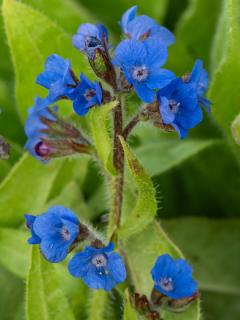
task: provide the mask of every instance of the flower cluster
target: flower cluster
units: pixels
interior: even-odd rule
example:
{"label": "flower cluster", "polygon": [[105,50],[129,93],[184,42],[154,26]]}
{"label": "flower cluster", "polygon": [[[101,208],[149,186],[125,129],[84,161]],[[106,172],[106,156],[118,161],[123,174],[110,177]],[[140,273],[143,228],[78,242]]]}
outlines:
{"label": "flower cluster", "polygon": [[92,240],[91,245],[86,247],[83,251],[75,254],[69,262],[68,268],[71,275],[82,279],[86,285],[93,289],[103,289],[107,291],[111,290],[117,284],[124,281],[126,277],[126,270],[121,256],[117,253],[113,252],[114,248],[113,242],[106,247],[100,239],[92,239],[92,235],[87,227],[79,221],[76,215],[69,209],[62,206],[55,206],[48,209],[48,211],[38,216],[26,214],[25,217],[27,226],[31,232],[31,238],[27,241],[33,245],[39,245],[42,254],[49,262],[56,263],[64,260],[71,251],[82,241]]}
{"label": "flower cluster", "polygon": [[[168,59],[168,47],[174,44],[175,39],[173,34],[166,28],[157,24],[153,19],[144,15],[137,16],[137,6],[134,6],[124,13],[119,23],[125,37],[116,48],[112,58],[110,54],[112,47],[109,43],[107,30],[103,25],[87,23],[80,25],[72,40],[74,47],[86,56],[95,74],[106,83],[111,86],[113,94],[130,93],[133,89],[142,101],[147,104],[146,110],[155,110],[147,115],[147,120],[153,120],[154,125],[169,131],[175,130],[182,139],[186,137],[188,130],[194,127],[202,121],[203,114],[201,107],[204,107],[209,113],[211,105],[210,101],[206,99],[205,94],[208,87],[208,75],[201,60],[197,60],[191,72],[178,78],[172,71],[162,68]],[[46,130],[40,130],[43,134],[39,134],[39,123],[43,117],[54,123],[55,120],[48,107],[61,99],[67,99],[72,101],[73,109],[77,115],[84,116],[92,106],[97,106],[116,98],[107,91],[103,89],[103,85],[97,81],[92,82],[87,76],[82,73],[79,78],[73,72],[70,61],[55,54],[51,54],[46,61],[44,71],[38,75],[36,82],[48,90],[48,94],[44,99],[37,98],[34,107],[30,112],[25,128],[28,139],[26,147],[32,155],[43,161],[46,153],[50,159],[56,156],[69,155],[74,153],[71,147],[66,146],[64,152],[58,149],[59,143],[54,141]],[[51,140],[50,146],[45,142],[41,143],[44,135],[44,140]],[[33,127],[36,121],[36,128]],[[53,149],[50,153],[49,149]]]}

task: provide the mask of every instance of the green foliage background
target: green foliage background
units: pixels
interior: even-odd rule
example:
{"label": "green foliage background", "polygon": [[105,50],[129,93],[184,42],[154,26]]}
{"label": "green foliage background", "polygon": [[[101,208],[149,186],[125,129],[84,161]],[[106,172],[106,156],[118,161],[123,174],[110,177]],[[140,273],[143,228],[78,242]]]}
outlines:
{"label": "green foliage background", "polygon": [[[240,113],[240,0],[234,0],[101,0],[0,0],[3,5],[0,17],[0,107],[2,111],[0,118],[0,133],[5,136],[13,148],[9,161],[0,161],[0,310],[1,320],[86,319],[90,320],[113,319],[136,319],[128,303],[122,316],[121,298],[117,292],[111,294],[91,292],[79,281],[72,279],[67,273],[64,265],[52,266],[40,258],[37,250],[33,250],[25,243],[28,235],[23,225],[23,213],[37,214],[50,205],[61,204],[73,208],[80,217],[88,220],[104,229],[108,207],[108,197],[105,193],[102,178],[96,166],[85,157],[66,160],[57,160],[46,166],[24,153],[23,148],[25,140],[23,129],[24,120],[36,94],[45,95],[44,90],[35,85],[35,77],[42,70],[45,58],[53,52],[70,58],[77,73],[82,71],[94,77],[85,60],[71,45],[71,37],[81,22],[104,22],[109,29],[112,43],[117,43],[120,32],[117,23],[125,9],[138,3],[140,12],[150,15],[173,31],[176,36],[176,44],[170,48],[168,67],[179,75],[190,70],[196,58],[202,58],[211,75],[209,98],[213,101],[212,116],[205,115],[204,122],[190,133],[190,137],[182,142],[173,134],[166,135],[147,125],[139,126],[130,140],[131,148],[152,179],[158,195],[158,216],[165,231],[192,264],[201,289],[201,314],[203,319],[236,320],[240,318],[240,279],[239,275],[240,259],[240,148],[232,137],[231,125]],[[136,215],[144,207],[142,224],[146,228],[136,235],[134,240],[127,243],[129,262],[135,269],[137,287],[145,292],[150,290],[151,285],[148,273],[160,247],[176,256],[180,253],[156,223],[151,223],[154,204],[149,208],[149,215],[145,220],[146,203],[137,203],[134,210]],[[133,181],[140,196],[142,191],[142,183],[131,171],[132,154],[125,145],[129,168],[129,187]],[[195,307],[183,315],[165,315],[165,319],[196,320],[201,316]],[[128,228],[135,219],[133,214],[128,223],[127,216],[121,231],[124,241],[133,231]],[[136,190],[127,190],[128,198],[123,205],[126,213],[129,204],[136,196]],[[64,114],[79,122],[71,113],[71,108],[65,103],[62,108]],[[84,120],[80,123],[85,130],[91,130]],[[148,192],[150,199],[153,192],[149,184]],[[90,123],[99,123],[90,115]],[[104,122],[104,113],[100,115]],[[133,109],[129,101],[129,109]]]}

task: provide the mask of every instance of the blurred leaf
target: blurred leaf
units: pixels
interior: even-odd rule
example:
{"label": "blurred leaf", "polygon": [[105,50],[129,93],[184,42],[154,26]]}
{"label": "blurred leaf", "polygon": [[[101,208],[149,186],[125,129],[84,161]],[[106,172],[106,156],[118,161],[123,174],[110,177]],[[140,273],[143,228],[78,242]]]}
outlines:
{"label": "blurred leaf", "polygon": [[82,155],[78,156],[70,158],[66,158],[63,160],[63,164],[54,181],[48,200],[50,200],[57,197],[62,191],[65,186],[74,180],[81,188],[83,184],[86,177],[90,159],[88,156]]}
{"label": "blurred leaf", "polygon": [[3,268],[0,267],[0,285],[1,289],[0,302],[0,308],[1,320],[24,320],[24,305],[23,301],[24,291],[24,282]]}
{"label": "blurred leaf", "polygon": [[[239,267],[240,259],[239,255],[240,249],[240,220],[233,219],[229,220],[210,220],[202,218],[182,218],[180,219],[164,221],[163,224],[165,228],[171,237],[179,246],[194,267],[194,271],[202,289],[209,291],[214,291],[226,294],[240,294]],[[179,225],[181,225],[181,232],[179,232]]]}
{"label": "blurred leaf", "polygon": [[138,314],[136,310],[132,307],[130,299],[129,292],[127,291],[125,292],[124,309],[124,313],[123,320],[138,320],[139,315]]}
{"label": "blurred leaf", "polygon": [[6,228],[0,228],[0,264],[4,267],[9,271],[21,278],[25,278],[27,273],[27,269],[29,261],[29,252],[30,254],[29,246],[27,240],[29,236],[28,232],[25,232],[21,230]]}
{"label": "blurred leaf", "polygon": [[105,168],[110,174],[114,174],[114,170],[111,159],[112,149],[112,143],[109,131],[108,125],[108,121],[109,113],[115,108],[118,103],[117,101],[114,101],[100,107],[94,107],[89,110],[87,117],[88,117],[91,131],[91,135],[97,152],[99,158],[102,162]]}
{"label": "blurred leaf", "polygon": [[[240,155],[239,148],[233,141],[231,130],[231,124],[239,113],[240,97],[238,87],[236,84],[239,80],[240,68],[239,51],[240,53],[240,24],[239,20],[240,4],[238,0],[226,0],[224,2],[223,11],[219,21],[218,34],[222,29],[223,24],[225,32],[221,33],[222,58],[221,62],[215,72],[215,76],[211,86],[209,95],[211,100],[214,103],[212,109],[213,114],[225,133],[228,140],[233,147],[234,150],[239,161],[240,161]],[[219,42],[214,44],[219,48]]]}
{"label": "blurred leaf", "polygon": [[88,314],[87,319],[90,320],[103,320],[105,319],[106,305],[107,307],[108,297],[108,292],[99,290],[95,291],[93,289],[90,293],[89,299]]}
{"label": "blurred leaf", "polygon": [[215,320],[215,319],[220,320],[235,320],[239,319],[240,311],[240,306],[239,302],[240,296],[227,295],[209,292],[204,292],[201,294],[201,298],[203,302],[203,311],[204,319]]}
{"label": "blurred leaf", "polygon": [[27,109],[31,106],[36,95],[46,94],[46,90],[34,84],[36,77],[43,69],[46,58],[51,54],[55,53],[61,55],[65,58],[70,58],[77,73],[81,71],[91,76],[92,74],[84,56],[80,54],[77,50],[72,47],[71,42],[71,36],[41,13],[22,3],[14,0],[3,0],[3,13],[9,45],[10,46],[14,62],[16,78],[16,96],[18,108],[21,118],[24,120],[27,114]]}
{"label": "blurred leaf", "polygon": [[120,238],[125,240],[131,236],[143,230],[152,222],[156,213],[157,209],[157,204],[155,196],[156,196],[154,187],[150,178],[146,173],[144,169],[130,150],[125,141],[121,137],[121,142],[130,172],[132,176],[136,186],[138,193],[136,202],[135,206],[130,214],[125,214],[125,220],[122,224],[120,228],[118,233]]}
{"label": "blurred leaf", "polygon": [[[182,257],[182,255],[178,248],[176,247],[166,235],[158,223],[155,222],[150,225],[142,232],[132,237],[125,245],[125,250],[128,261],[129,269],[137,292],[149,296],[153,288],[154,283],[151,277],[151,270],[158,256],[167,253],[176,258]],[[162,315],[165,320],[200,320],[200,312],[199,301],[191,305],[185,312],[178,314],[179,313],[163,312]]]}
{"label": "blurred leaf", "polygon": [[89,22],[93,22],[93,18],[87,10],[79,3],[78,4],[74,1],[70,0],[65,1],[59,0],[53,0],[49,1],[41,0],[24,0],[23,2],[37,9],[44,14],[54,21],[56,21],[63,29],[73,35],[77,30],[78,26],[82,23]]}
{"label": "blurred leaf", "polygon": [[231,126],[232,132],[233,137],[236,143],[239,144],[240,144],[240,113],[235,119],[232,124]]}
{"label": "blurred leaf", "polygon": [[27,280],[26,303],[26,320],[46,320],[50,319],[55,320],[61,320],[64,315],[64,319],[68,320],[72,320],[75,318],[66,298],[60,286],[60,279],[58,279],[57,273],[55,269],[55,265],[46,261],[41,255],[38,246],[32,246],[32,255],[30,269],[29,274]]}
{"label": "blurred leaf", "polygon": [[52,186],[52,184],[62,164],[61,159],[45,165],[41,163],[29,155],[25,154],[17,164],[13,168],[7,177],[0,186],[0,225],[11,227],[18,226],[23,220],[23,215],[26,213],[37,213],[42,207],[47,199]]}
{"label": "blurred leaf", "polygon": [[170,50],[170,60],[169,64],[174,71],[180,76],[184,73],[191,71],[195,60],[197,58],[203,59],[205,67],[209,65],[209,52],[216,25],[217,18],[221,7],[221,0],[190,0],[189,6],[182,16],[177,25],[176,30],[176,44]]}
{"label": "blurred leaf", "polygon": [[202,151],[207,148],[212,146],[220,140],[211,140],[189,139],[182,141],[178,138],[176,138],[172,135],[163,133],[158,129],[150,126],[145,127],[140,127],[136,129],[136,136],[141,140],[141,145],[134,150],[138,158],[143,164],[146,170],[152,175],[157,175],[162,173],[180,164],[184,161]]}

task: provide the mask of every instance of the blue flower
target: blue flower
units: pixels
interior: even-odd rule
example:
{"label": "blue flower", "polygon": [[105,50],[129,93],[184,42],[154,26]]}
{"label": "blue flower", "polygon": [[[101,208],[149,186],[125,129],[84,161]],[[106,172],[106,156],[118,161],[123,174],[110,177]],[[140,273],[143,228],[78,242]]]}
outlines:
{"label": "blue flower", "polygon": [[147,16],[143,15],[136,17],[137,11],[138,6],[133,6],[124,13],[120,22],[120,25],[124,33],[128,38],[136,40],[144,40],[150,37],[154,37],[156,41],[161,42],[167,46],[172,45],[175,40],[174,35],[166,28],[157,24],[154,20]]}
{"label": "blue flower", "polygon": [[197,282],[192,278],[192,267],[183,259],[178,259],[174,260],[172,257],[167,254],[159,256],[151,272],[154,283],[155,289],[161,293],[173,299],[181,299],[190,297],[196,293],[198,288]]}
{"label": "blue flower", "polygon": [[201,60],[197,60],[194,65],[193,69],[191,73],[187,78],[186,84],[187,83],[190,85],[196,90],[199,104],[203,106],[206,110],[208,112],[210,112],[211,102],[207,99],[204,97],[209,85],[208,75],[207,71],[203,68],[203,63]]}
{"label": "blue flower", "polygon": [[40,243],[40,248],[43,255],[47,260],[54,263],[64,260],[68,253],[71,246],[75,240],[80,230],[78,218],[76,216],[71,210],[66,208],[62,206],[56,206],[49,208],[47,212],[35,217],[27,215],[25,216],[32,232],[32,237],[29,241],[29,243],[34,244]]}
{"label": "blue flower", "polygon": [[196,92],[196,90],[187,84],[183,82],[182,78],[177,78],[172,81],[169,85],[158,91],[157,97],[159,104],[159,110],[164,124],[168,124],[175,128],[181,139],[185,138],[188,132],[188,130],[194,127],[201,122],[203,117],[201,108],[199,107]]}
{"label": "blue flower", "polygon": [[41,240],[36,234],[33,229],[33,224],[36,218],[37,217],[32,215],[26,214],[24,216],[26,220],[26,225],[31,232],[32,234],[31,238],[28,239],[28,243],[31,244],[40,244]]}
{"label": "blue flower", "polygon": [[44,100],[47,106],[48,105],[62,98],[68,98],[73,99],[74,95],[75,88],[77,84],[76,80],[73,75],[70,62],[68,59],[64,59],[56,54],[51,54],[47,59],[45,64],[45,68],[43,73],[39,74],[36,80],[37,84],[38,84],[50,90],[49,91],[47,98]]}
{"label": "blue flower", "polygon": [[86,247],[84,251],[76,254],[69,263],[68,269],[72,276],[82,279],[86,285],[93,289],[103,289],[107,291],[111,290],[117,284],[124,281],[126,277],[126,270],[123,261],[121,257],[118,253],[112,252],[114,248],[113,242],[106,247],[98,249],[90,246]]}
{"label": "blue flower", "polygon": [[[47,156],[50,151],[48,146],[42,141],[48,136],[47,131],[48,127],[46,123],[43,122],[43,119],[47,120],[51,122],[55,122],[56,118],[49,108],[46,107],[44,99],[37,97],[33,107],[29,109],[29,113],[26,121],[24,126],[25,132],[28,139],[25,145],[25,149],[32,155],[39,160],[44,160],[44,157]],[[56,111],[56,107],[53,107],[53,111]]]}
{"label": "blue flower", "polygon": [[102,90],[100,85],[97,81],[93,82],[92,82],[83,74],[80,75],[81,83],[77,86],[76,91],[76,97],[73,103],[73,106],[76,113],[82,116],[84,116],[92,106],[97,105],[101,105],[103,96],[102,94]]}
{"label": "blue flower", "polygon": [[121,67],[127,80],[134,88],[139,97],[145,102],[153,102],[156,94],[155,90],[165,86],[176,76],[170,71],[165,69],[161,69],[161,67],[166,61],[168,55],[166,46],[153,39],[149,39],[143,42],[132,40],[126,40],[121,42],[116,49],[113,61],[116,67]]}
{"label": "blue flower", "polygon": [[74,47],[89,56],[89,58],[93,58],[94,54],[94,51],[98,48],[102,50],[105,50],[107,45],[108,39],[108,34],[107,30],[104,25],[96,24],[91,24],[87,23],[79,26],[78,31],[77,29],[77,34],[73,36],[72,41]]}

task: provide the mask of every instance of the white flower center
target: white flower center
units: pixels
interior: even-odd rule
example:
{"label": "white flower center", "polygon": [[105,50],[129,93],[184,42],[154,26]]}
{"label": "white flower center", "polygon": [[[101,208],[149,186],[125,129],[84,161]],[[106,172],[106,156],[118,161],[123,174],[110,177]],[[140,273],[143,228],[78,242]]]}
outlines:
{"label": "white flower center", "polygon": [[173,289],[173,287],[172,278],[161,278],[159,282],[160,287],[164,290],[169,292],[170,291],[174,290]]}
{"label": "white flower center", "polygon": [[92,261],[93,264],[98,268],[102,267],[106,267],[107,265],[107,259],[105,255],[103,254],[99,254],[95,256],[94,256],[91,261]]}
{"label": "white flower center", "polygon": [[69,239],[70,241],[71,234],[70,233],[64,225],[61,229],[61,234],[64,240],[68,241]]}
{"label": "white flower center", "polygon": [[149,73],[148,69],[144,64],[143,66],[139,66],[134,68],[132,75],[134,80],[139,81],[137,82],[141,82],[145,80],[146,80],[146,77],[147,79]]}
{"label": "white flower center", "polygon": [[91,89],[89,89],[85,92],[84,96],[87,101],[91,100],[95,95],[95,93],[96,95],[95,90]]}
{"label": "white flower center", "polygon": [[175,100],[169,100],[169,106],[170,110],[174,113],[177,113],[181,104],[180,102],[176,102]]}

